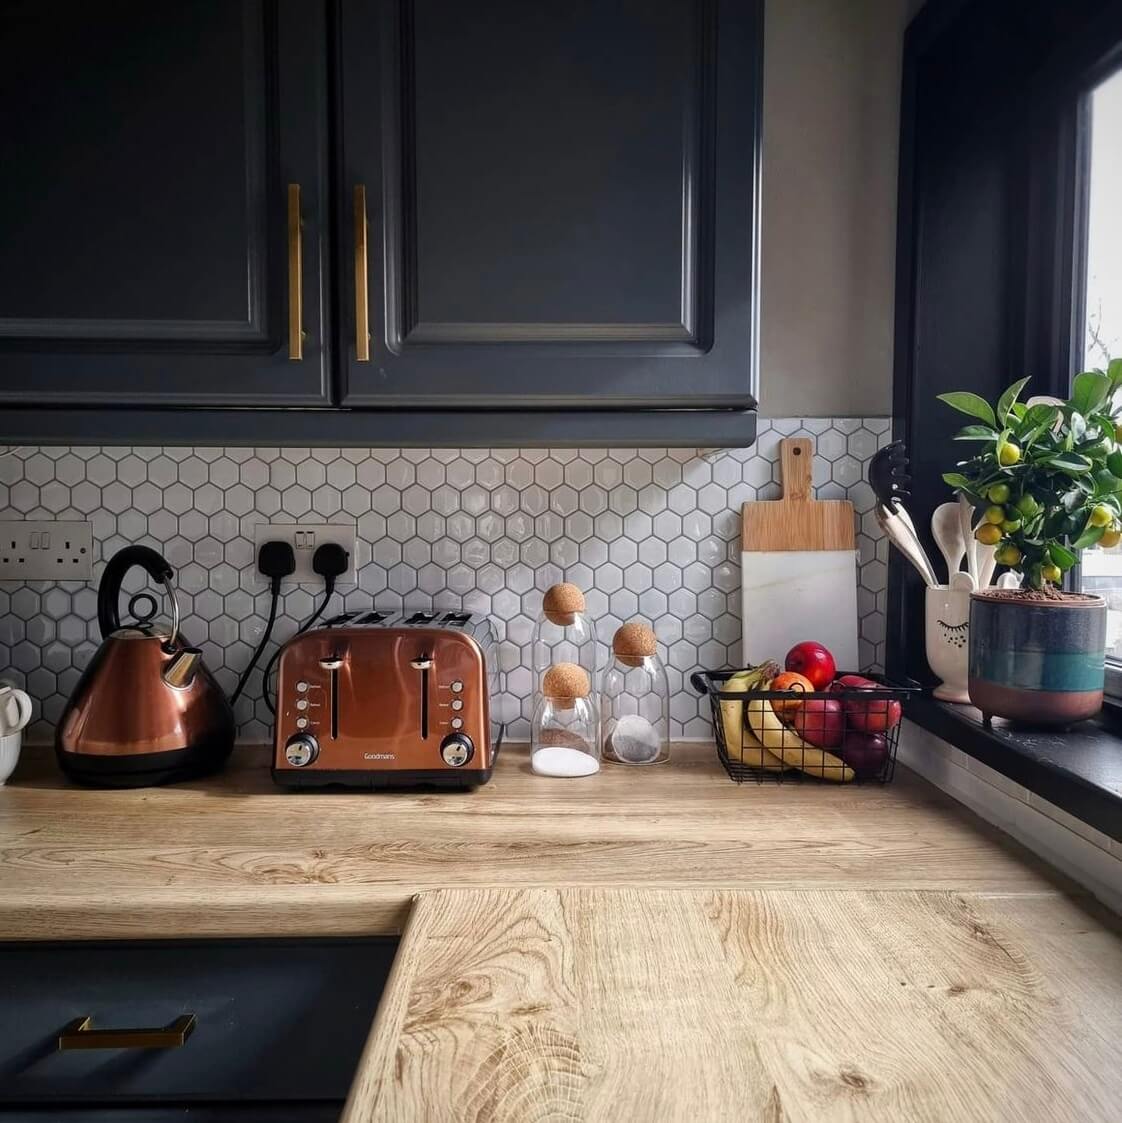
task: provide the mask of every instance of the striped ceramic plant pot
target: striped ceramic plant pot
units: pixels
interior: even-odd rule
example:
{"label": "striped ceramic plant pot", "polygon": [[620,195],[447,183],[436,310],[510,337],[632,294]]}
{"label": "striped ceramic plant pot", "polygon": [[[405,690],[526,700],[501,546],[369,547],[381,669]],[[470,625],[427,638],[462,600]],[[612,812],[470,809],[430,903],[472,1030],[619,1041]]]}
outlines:
{"label": "striped ceramic plant pot", "polygon": [[987,717],[998,716],[1022,723],[1065,726],[1093,716],[1101,709],[1103,695],[1107,609],[1102,597],[1081,594],[1058,600],[1032,600],[988,590],[971,596],[968,685],[971,702]]}

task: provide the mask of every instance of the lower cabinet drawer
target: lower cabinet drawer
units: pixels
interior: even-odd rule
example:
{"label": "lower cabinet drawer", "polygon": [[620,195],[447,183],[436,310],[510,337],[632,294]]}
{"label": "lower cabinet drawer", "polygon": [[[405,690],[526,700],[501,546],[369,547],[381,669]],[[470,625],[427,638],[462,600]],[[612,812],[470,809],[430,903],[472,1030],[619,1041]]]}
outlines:
{"label": "lower cabinet drawer", "polygon": [[[0,1106],[169,1104],[257,1102],[268,1119],[266,1103],[305,1101],[313,1115],[313,1101],[344,1101],[398,945],[396,939],[367,939],[110,942],[0,945]],[[181,1046],[143,1047],[152,1036],[132,1033],[128,1039],[82,1038],[76,1023],[87,1018],[90,1031],[164,1029],[193,1014],[193,1027]],[[59,1034],[69,1027],[73,1045],[97,1045],[59,1051]],[[198,1118],[218,1118],[213,1113],[200,1111]]]}

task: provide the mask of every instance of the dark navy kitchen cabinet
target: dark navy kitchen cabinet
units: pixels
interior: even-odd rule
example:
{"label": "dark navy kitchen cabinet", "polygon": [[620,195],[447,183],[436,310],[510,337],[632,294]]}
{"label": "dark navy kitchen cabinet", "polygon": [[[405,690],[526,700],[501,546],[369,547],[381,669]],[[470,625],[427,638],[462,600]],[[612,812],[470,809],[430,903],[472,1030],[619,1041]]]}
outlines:
{"label": "dark navy kitchen cabinet", "polygon": [[355,405],[742,407],[752,405],[760,10],[751,0],[575,0],[562,4],[526,4],[524,0],[383,2],[343,0],[341,7],[341,179],[338,203],[348,247],[340,344],[344,402]]}
{"label": "dark navy kitchen cabinet", "polygon": [[22,443],[567,444],[747,444],[754,436],[762,0],[583,0],[545,5],[503,0],[471,5],[452,0],[202,0],[193,4],[18,0],[5,8],[6,63],[0,74],[6,172],[0,186],[0,440]]}
{"label": "dark navy kitchen cabinet", "polygon": [[300,0],[194,0],[190,4],[129,0],[90,4],[64,0],[17,0],[4,8],[4,65],[0,69],[0,109],[5,171],[0,178],[0,402],[222,405],[322,405],[329,400],[329,342],[325,334],[328,194],[326,18],[322,6]]}

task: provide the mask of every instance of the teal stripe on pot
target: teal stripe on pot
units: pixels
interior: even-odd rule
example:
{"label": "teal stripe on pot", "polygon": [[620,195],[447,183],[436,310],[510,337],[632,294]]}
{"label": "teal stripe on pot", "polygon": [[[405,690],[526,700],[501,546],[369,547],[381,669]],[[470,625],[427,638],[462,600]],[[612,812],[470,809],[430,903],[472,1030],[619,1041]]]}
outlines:
{"label": "teal stripe on pot", "polygon": [[973,676],[1018,689],[1085,692],[1102,689],[1104,680],[1104,660],[1096,654],[1087,652],[1056,652],[996,650],[980,644],[975,652],[970,671]]}

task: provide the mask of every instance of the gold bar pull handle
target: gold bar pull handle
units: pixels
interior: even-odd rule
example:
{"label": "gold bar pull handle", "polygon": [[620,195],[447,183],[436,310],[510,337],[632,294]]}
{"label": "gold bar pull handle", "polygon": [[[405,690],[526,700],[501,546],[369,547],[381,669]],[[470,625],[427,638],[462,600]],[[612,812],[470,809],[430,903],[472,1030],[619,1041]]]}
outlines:
{"label": "gold bar pull handle", "polygon": [[288,343],[290,360],[302,360],[304,333],[302,328],[303,312],[301,190],[299,184],[288,184],[287,234],[288,252],[288,293],[289,315]]}
{"label": "gold bar pull handle", "polygon": [[86,1049],[164,1049],[182,1047],[196,1026],[196,1015],[184,1014],[165,1027],[117,1029],[91,1029],[91,1016],[77,1018],[63,1027],[58,1036],[58,1051]]}
{"label": "gold bar pull handle", "polygon": [[370,362],[369,308],[368,289],[368,235],[365,185],[355,185],[354,190],[354,247],[355,332],[356,362]]}

